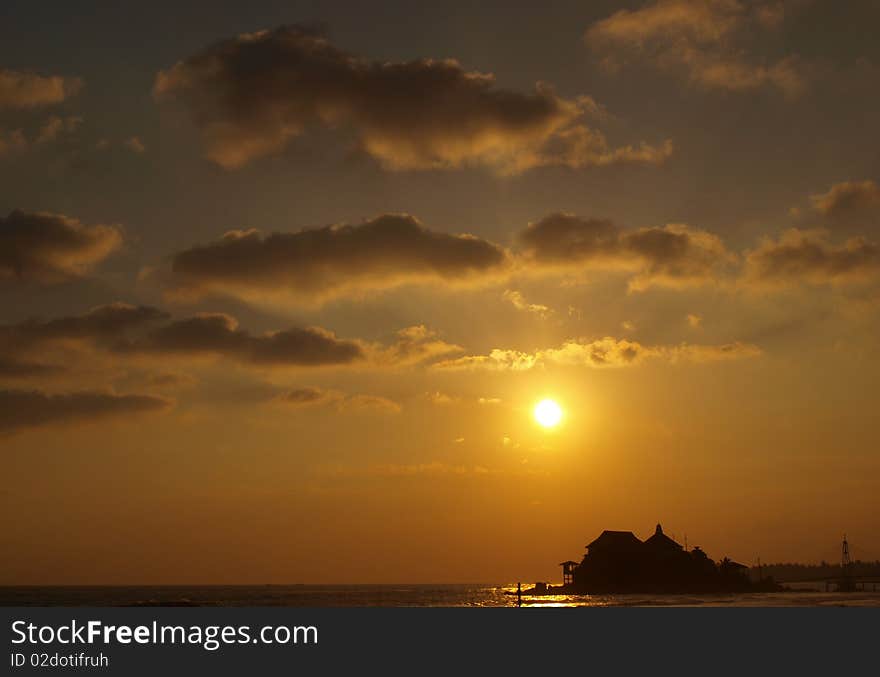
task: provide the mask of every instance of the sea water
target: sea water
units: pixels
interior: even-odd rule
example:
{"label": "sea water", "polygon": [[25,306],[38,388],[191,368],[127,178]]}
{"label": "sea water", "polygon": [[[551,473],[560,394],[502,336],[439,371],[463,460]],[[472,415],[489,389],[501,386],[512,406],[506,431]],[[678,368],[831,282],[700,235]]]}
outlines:
{"label": "sea water", "polygon": [[[261,585],[205,586],[30,586],[0,587],[0,606],[225,606],[354,607],[482,607],[517,606],[516,584],[418,584],[378,585]],[[880,591],[874,592],[870,590],[845,593],[796,590],[774,593],[719,594],[709,595],[581,595],[523,596],[522,607],[677,606],[880,606]]]}

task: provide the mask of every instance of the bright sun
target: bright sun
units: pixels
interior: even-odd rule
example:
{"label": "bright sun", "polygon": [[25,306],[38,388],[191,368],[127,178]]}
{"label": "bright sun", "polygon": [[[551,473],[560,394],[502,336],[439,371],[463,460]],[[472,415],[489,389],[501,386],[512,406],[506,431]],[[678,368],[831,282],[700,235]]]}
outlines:
{"label": "bright sun", "polygon": [[536,404],[533,414],[535,419],[540,426],[547,428],[552,428],[559,424],[562,418],[563,414],[562,410],[556,402],[550,399],[545,399]]}

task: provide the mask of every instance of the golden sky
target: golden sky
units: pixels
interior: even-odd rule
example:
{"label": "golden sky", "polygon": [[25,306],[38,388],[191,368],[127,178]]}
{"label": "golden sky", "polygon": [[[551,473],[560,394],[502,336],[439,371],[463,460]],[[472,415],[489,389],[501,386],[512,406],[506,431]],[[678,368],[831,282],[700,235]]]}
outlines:
{"label": "golden sky", "polygon": [[[844,531],[862,559],[878,559],[877,335],[880,330],[880,101],[876,3],[821,0],[653,0],[643,2],[552,2],[529,8],[453,2],[429,9],[395,3],[258,3],[246,12],[207,3],[86,13],[65,8],[50,26],[26,3],[14,3],[0,34],[0,522],[5,541],[0,584],[93,583],[491,582],[558,579],[557,561],[580,558],[584,545],[606,527],[649,535],[658,521],[679,540],[743,562],[834,560]],[[533,408],[547,398],[562,410],[557,425],[540,426]]]}

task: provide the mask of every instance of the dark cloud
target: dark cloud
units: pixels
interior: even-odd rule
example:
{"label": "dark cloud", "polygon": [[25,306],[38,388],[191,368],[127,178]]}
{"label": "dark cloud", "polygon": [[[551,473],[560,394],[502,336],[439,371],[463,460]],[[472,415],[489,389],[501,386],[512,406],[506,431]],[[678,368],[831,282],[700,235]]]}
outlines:
{"label": "dark cloud", "polygon": [[800,93],[806,85],[806,68],[797,55],[790,54],[769,60],[750,56],[746,47],[757,35],[776,29],[784,22],[786,8],[781,0],[759,0],[753,3],[734,0],[655,0],[635,10],[623,9],[592,25],[585,33],[585,42],[605,67],[613,71],[632,63],[641,63],[680,75],[696,86],[731,91],[746,91],[761,88],[775,88],[790,96]]}
{"label": "dark cloud", "polygon": [[0,157],[13,153],[19,153],[31,149],[47,145],[63,138],[68,138],[76,133],[83,121],[80,116],[70,116],[64,117],[50,116],[30,140],[26,135],[24,129],[20,128],[9,130],[0,129]]}
{"label": "dark cloud", "polygon": [[82,87],[82,80],[75,78],[70,78],[59,76],[43,76],[35,73],[7,70],[0,68],[0,109],[6,108],[23,109],[60,103],[77,92]]}
{"label": "dark cloud", "polygon": [[857,283],[875,279],[880,273],[880,246],[861,237],[850,238],[841,244],[830,243],[827,233],[815,230],[811,231],[791,229],[776,240],[767,239],[746,255],[745,279],[747,283],[763,285],[783,285],[799,283],[830,284]]}
{"label": "dark cloud", "polygon": [[36,144],[43,144],[52,142],[62,136],[75,133],[81,125],[83,121],[82,117],[76,116],[58,117],[60,116],[51,116],[46,122],[40,130],[36,140]]}
{"label": "dark cloud", "polygon": [[527,254],[536,261],[550,263],[558,262],[565,263],[616,254],[619,250],[620,228],[611,221],[602,219],[584,219],[568,213],[558,212],[547,216],[536,222],[530,224],[519,236]]}
{"label": "dark cloud", "polygon": [[157,75],[154,92],[157,99],[183,101],[201,132],[209,159],[226,168],[237,168],[256,158],[282,150],[291,139],[316,127],[348,129],[365,151],[391,170],[440,169],[482,164],[508,174],[543,165],[586,166],[623,162],[660,163],[671,153],[671,145],[612,148],[600,132],[584,125],[584,113],[597,107],[590,98],[564,99],[543,83],[528,94],[496,87],[493,75],[465,70],[456,60],[421,59],[407,62],[372,61],[346,53],[312,30],[291,25],[220,41]]}
{"label": "dark cloud", "polygon": [[170,405],[169,401],[155,396],[131,394],[120,395],[111,393],[84,391],[59,394],[49,394],[39,391],[9,390],[0,390],[0,432],[6,432],[58,423],[71,423],[111,417],[118,417],[166,410]]}
{"label": "dark cloud", "polygon": [[826,219],[829,223],[861,226],[880,225],[880,185],[870,180],[852,181],[836,183],[825,193],[810,196],[813,208]]}
{"label": "dark cloud", "polygon": [[21,151],[27,148],[28,142],[22,129],[6,130],[0,128],[0,156],[17,151]]}
{"label": "dark cloud", "polygon": [[142,338],[121,345],[119,349],[125,352],[164,354],[194,354],[222,356],[253,364],[311,366],[350,364],[364,357],[363,347],[357,342],[338,339],[332,333],[320,328],[291,329],[258,335],[253,335],[239,328],[235,319],[227,315],[219,314],[201,314],[191,318],[175,321],[153,330]]}
{"label": "dark cloud", "polygon": [[19,326],[36,338],[113,338],[128,331],[169,319],[169,314],[151,306],[136,306],[118,302],[92,308],[83,315],[58,318],[41,323],[31,321]]}
{"label": "dark cloud", "polygon": [[49,342],[68,340],[83,340],[105,344],[110,344],[118,340],[126,334],[169,318],[168,314],[156,308],[148,306],[135,306],[117,302],[93,308],[82,315],[57,318],[46,321],[36,320],[27,320],[17,324],[0,326],[0,349],[8,355],[30,350]]}
{"label": "dark cloud", "polygon": [[193,376],[185,373],[163,372],[146,375],[144,381],[147,385],[159,388],[177,388],[194,385],[199,381]]}
{"label": "dark cloud", "polygon": [[542,268],[587,269],[591,267],[627,270],[632,274],[629,285],[632,290],[640,290],[656,285],[679,287],[710,282],[716,279],[720,269],[732,261],[732,256],[718,237],[705,231],[678,224],[627,231],[606,219],[586,219],[562,212],[549,215],[529,225],[519,236],[526,264]]}
{"label": "dark cloud", "polygon": [[220,240],[183,251],[173,258],[172,273],[182,293],[220,292],[246,298],[279,294],[308,303],[344,294],[386,288],[402,284],[437,281],[461,283],[489,275],[502,269],[508,261],[504,250],[488,241],[469,235],[455,235],[428,230],[413,216],[387,214],[357,225],[338,225],[263,236],[254,231],[228,233]]}
{"label": "dark cloud", "polygon": [[28,378],[48,375],[59,371],[61,367],[54,365],[41,364],[39,363],[4,356],[0,358],[0,379],[9,379]]}
{"label": "dark cloud", "polygon": [[121,246],[122,234],[118,227],[106,225],[84,225],[77,220],[60,214],[40,213],[29,213],[17,210],[4,217],[0,217],[0,280],[34,281],[42,283],[51,283],[81,276]]}
{"label": "dark cloud", "polygon": [[155,308],[147,306],[134,306],[122,303],[114,303],[94,308],[81,315],[58,318],[46,321],[32,319],[16,324],[0,326],[0,378],[11,379],[37,378],[56,375],[68,369],[64,362],[49,364],[44,363],[47,350],[54,344],[61,342],[77,341],[109,348],[127,334],[169,318],[167,314]]}
{"label": "dark cloud", "polygon": [[92,348],[117,357],[134,356],[217,356],[255,365],[286,365],[313,366],[349,364],[367,357],[367,347],[360,342],[340,339],[322,328],[295,328],[255,335],[239,328],[236,320],[228,315],[207,313],[171,322],[167,313],[153,307],[115,303],[95,308],[82,315],[58,318],[46,321],[30,320],[12,325],[0,326],[0,346],[6,362],[0,362],[0,376],[38,376],[49,371],[39,361],[56,348],[72,343]]}

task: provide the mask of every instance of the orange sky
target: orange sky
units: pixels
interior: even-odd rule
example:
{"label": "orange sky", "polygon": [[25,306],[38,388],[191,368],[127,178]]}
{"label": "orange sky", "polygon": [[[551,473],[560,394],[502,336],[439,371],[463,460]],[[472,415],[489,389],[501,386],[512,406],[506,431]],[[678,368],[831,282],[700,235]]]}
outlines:
{"label": "orange sky", "polygon": [[[0,31],[0,183],[0,349],[0,524],[5,544],[0,584],[490,582],[558,579],[557,561],[580,558],[584,545],[606,527],[648,536],[658,521],[679,540],[740,561],[834,561],[845,531],[858,559],[880,558],[876,496],[880,487],[876,434],[880,285],[877,63],[880,52],[868,27],[880,19],[874,3],[861,3],[655,0],[642,4],[559,2],[537,10],[451,5],[434,17],[387,2],[371,16],[360,7],[257,6],[249,17],[218,9],[207,22],[187,13],[169,39],[158,8],[136,19],[111,12],[91,22],[71,16],[32,40],[20,39],[40,19],[23,5]],[[563,422],[546,430],[531,412],[544,397],[560,404]]]}

